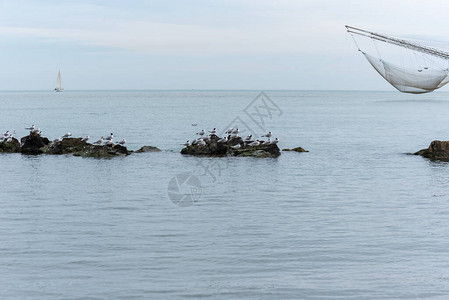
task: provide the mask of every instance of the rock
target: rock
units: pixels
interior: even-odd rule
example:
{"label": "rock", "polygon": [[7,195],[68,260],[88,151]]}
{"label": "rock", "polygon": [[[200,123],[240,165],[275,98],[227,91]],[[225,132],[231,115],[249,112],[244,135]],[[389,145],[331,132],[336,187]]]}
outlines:
{"label": "rock", "polygon": [[288,149],[284,149],[281,151],[287,151],[302,152],[310,152],[306,150],[301,147],[295,147],[297,148]]}
{"label": "rock", "polygon": [[162,151],[158,148],[153,146],[144,146],[139,149],[140,150],[134,151],[137,153],[156,152],[160,152]]}
{"label": "rock", "polygon": [[[259,157],[278,157],[280,154],[280,150],[276,144],[266,145],[253,146],[249,146],[240,137],[234,138],[230,138],[227,143],[218,143],[219,137],[215,135],[211,135],[211,139],[207,141],[205,146],[195,145],[191,145],[186,147],[181,150],[181,154],[199,156],[211,156],[215,157],[230,156]],[[231,148],[237,145],[241,145],[239,149]]]}
{"label": "rock", "polygon": [[89,144],[81,150],[73,153],[74,156],[88,157],[101,158],[107,158],[119,156],[126,156],[131,154],[133,152],[129,151],[126,147],[119,145],[107,146],[97,145],[93,145]]}
{"label": "rock", "polygon": [[5,141],[7,140],[3,140],[0,144],[0,153],[20,153],[21,151],[21,147],[19,142],[16,138],[12,138],[12,141],[10,142]]}
{"label": "rock", "polygon": [[449,141],[442,141],[434,140],[436,141],[432,141],[428,148],[420,150],[414,153],[414,155],[419,155],[432,160],[436,160],[449,161]]}
{"label": "rock", "polygon": [[44,152],[41,149],[50,143],[48,139],[44,137],[41,137],[39,134],[35,133],[30,133],[30,135],[26,136],[21,139],[21,153],[26,154],[40,154]]}
{"label": "rock", "polygon": [[82,138],[65,138],[60,141],[61,142],[52,143],[48,145],[42,149],[43,153],[50,154],[69,154],[82,151],[91,144],[87,144],[89,143],[82,141],[81,142]]}

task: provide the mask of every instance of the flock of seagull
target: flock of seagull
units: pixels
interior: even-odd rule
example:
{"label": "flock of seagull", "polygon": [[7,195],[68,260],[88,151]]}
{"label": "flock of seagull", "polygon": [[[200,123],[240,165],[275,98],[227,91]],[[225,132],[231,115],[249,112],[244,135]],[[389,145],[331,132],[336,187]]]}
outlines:
{"label": "flock of seagull", "polygon": [[[261,145],[268,145],[277,144],[279,141],[278,137],[271,141],[272,133],[271,131],[261,136],[262,137],[267,137],[267,141],[256,139],[258,140],[253,141],[253,137],[250,133],[247,137],[243,139],[244,145],[243,147],[249,146],[254,147]],[[197,138],[190,143],[190,140],[188,140],[182,144],[183,146],[198,145],[202,147],[207,145],[207,142],[211,140],[212,136],[216,135],[217,131],[215,127],[214,129],[210,130],[208,135],[206,135],[206,131],[204,129],[197,133],[195,133],[201,137]],[[238,128],[231,128],[225,131],[225,136],[217,140],[217,143],[227,144],[230,140],[234,138],[238,138],[240,132]],[[241,144],[236,145],[230,147],[236,149],[242,148]]]}
{"label": "flock of seagull", "polygon": [[0,137],[0,142],[4,142],[8,143],[12,142],[13,138],[13,137],[16,133],[16,131],[15,131],[12,133],[9,132],[11,131],[7,131],[2,135]]}
{"label": "flock of seagull", "polygon": [[[112,132],[110,135],[105,138],[102,136],[100,139],[93,143],[93,144],[100,145],[104,145],[113,146],[114,144],[114,136]],[[12,142],[13,137],[16,133],[16,131],[15,130],[12,134],[8,131],[6,132],[0,136],[0,142],[4,142],[8,143]],[[42,132],[41,130],[34,125],[31,126],[24,129],[31,131],[30,132],[30,134],[35,134],[41,136]],[[71,133],[67,133],[62,136],[54,140],[53,139],[53,143],[57,143],[62,142],[63,139],[71,137],[72,135]],[[87,136],[83,138],[80,140],[87,143],[90,138],[91,137]],[[124,138],[116,144],[123,145],[126,143],[127,142]]]}

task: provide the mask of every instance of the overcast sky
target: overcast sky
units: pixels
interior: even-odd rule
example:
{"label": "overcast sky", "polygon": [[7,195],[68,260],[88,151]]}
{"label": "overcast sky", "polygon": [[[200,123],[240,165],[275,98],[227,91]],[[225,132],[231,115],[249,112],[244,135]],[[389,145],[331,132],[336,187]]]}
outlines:
{"label": "overcast sky", "polygon": [[54,88],[58,69],[62,73],[64,89],[69,90],[92,89],[249,89],[264,90],[275,89],[368,90],[394,90],[368,64],[357,50],[344,28],[346,24],[389,32],[420,35],[449,41],[449,1],[387,0],[366,1],[356,0],[333,1],[329,0],[294,1],[290,0],[217,0],[165,1],[104,0],[94,1],[0,0],[0,90],[50,90]]}

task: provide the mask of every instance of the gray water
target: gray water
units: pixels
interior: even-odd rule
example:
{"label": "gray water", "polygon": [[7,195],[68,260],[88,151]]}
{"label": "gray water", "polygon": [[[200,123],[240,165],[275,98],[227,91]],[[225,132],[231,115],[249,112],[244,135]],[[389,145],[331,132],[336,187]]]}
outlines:
{"label": "gray water", "polygon": [[[18,154],[0,154],[0,299],[7,299],[294,299],[412,299],[425,298],[444,299],[449,297],[449,164],[406,154],[426,147],[434,139],[449,140],[449,94],[407,95],[394,92],[338,92],[268,91],[266,100],[272,111],[260,104],[257,91],[125,91],[121,92],[0,92],[0,131],[17,130],[18,138],[26,134],[25,127],[35,124],[43,130],[43,135],[53,139],[69,131],[75,136],[90,135],[94,140],[113,132],[117,139],[126,138],[130,149],[135,150],[144,145],[158,146],[163,152],[138,154],[115,159],[94,159],[66,156],[26,156]],[[260,135],[270,130],[280,139],[279,148],[304,147],[309,153],[285,152],[277,159],[185,157],[180,154],[181,144],[201,130],[216,127],[220,131],[237,123],[244,135],[253,132]],[[183,184],[179,193],[193,196],[184,208],[176,205],[169,196],[177,193],[168,183],[184,176],[197,179],[194,190]],[[260,115],[251,114],[257,106]]]}

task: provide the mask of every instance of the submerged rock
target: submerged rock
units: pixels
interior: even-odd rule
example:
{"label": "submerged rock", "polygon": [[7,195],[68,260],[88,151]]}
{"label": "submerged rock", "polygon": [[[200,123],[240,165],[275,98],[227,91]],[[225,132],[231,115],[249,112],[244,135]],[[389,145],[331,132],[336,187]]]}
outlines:
{"label": "submerged rock", "polygon": [[7,140],[2,140],[4,141],[0,142],[0,153],[20,153],[21,151],[21,147],[19,142],[16,138],[12,138],[11,142],[7,142]]}
{"label": "submerged rock", "polygon": [[288,149],[284,149],[281,151],[287,151],[302,152],[309,152],[309,151],[304,149],[301,147],[295,147],[297,148]]}
{"label": "submerged rock", "polygon": [[134,151],[137,153],[154,152],[160,152],[162,151],[158,148],[153,146],[144,146],[139,149],[140,150]]}
{"label": "submerged rock", "polygon": [[21,139],[21,153],[26,154],[39,154],[43,153],[43,152],[42,148],[48,145],[50,142],[47,138],[43,137],[36,133],[29,133],[31,134],[22,138]]}
{"label": "submerged rock", "polygon": [[244,142],[240,137],[234,138],[230,138],[227,143],[218,143],[219,137],[213,134],[210,139],[206,141],[206,145],[202,146],[197,144],[188,146],[181,150],[181,154],[199,156],[212,156],[216,157],[229,156],[256,157],[277,157],[281,154],[280,150],[276,144],[253,146],[247,145],[252,141]]}
{"label": "submerged rock", "polygon": [[434,140],[436,141],[432,141],[428,148],[420,150],[412,154],[416,155],[419,155],[432,160],[436,160],[449,161],[449,141],[442,141]]}

